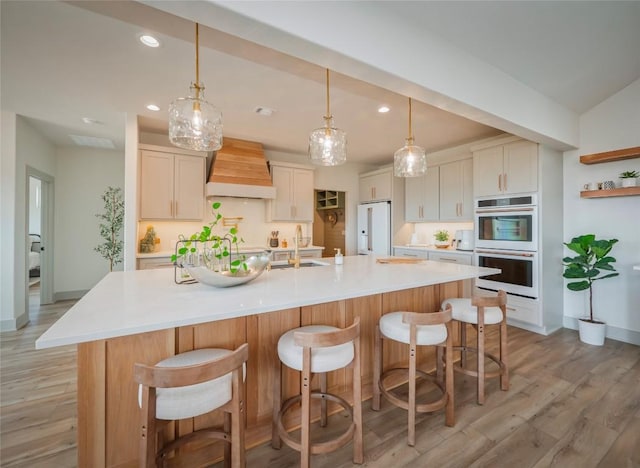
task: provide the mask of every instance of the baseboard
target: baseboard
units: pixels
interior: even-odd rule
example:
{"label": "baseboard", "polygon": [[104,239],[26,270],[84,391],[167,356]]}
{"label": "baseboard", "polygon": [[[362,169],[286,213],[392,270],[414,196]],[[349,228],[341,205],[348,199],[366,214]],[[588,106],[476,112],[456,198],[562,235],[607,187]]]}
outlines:
{"label": "baseboard", "polygon": [[549,327],[546,326],[542,327],[507,317],[507,324],[513,326],[546,336],[556,331],[561,328],[561,326]]}
{"label": "baseboard", "polygon": [[70,300],[76,300],[82,298],[89,290],[78,290],[76,291],[66,291],[58,292],[54,293],[54,302]]}
{"label": "baseboard", "polygon": [[4,332],[5,331],[15,331],[25,326],[29,321],[29,317],[27,312],[18,317],[13,319],[4,320],[0,321],[0,331]]}
{"label": "baseboard", "polygon": [[[606,325],[606,337],[614,340],[628,343],[640,346],[640,332]],[[563,327],[578,330],[578,319],[574,317],[563,316]]]}

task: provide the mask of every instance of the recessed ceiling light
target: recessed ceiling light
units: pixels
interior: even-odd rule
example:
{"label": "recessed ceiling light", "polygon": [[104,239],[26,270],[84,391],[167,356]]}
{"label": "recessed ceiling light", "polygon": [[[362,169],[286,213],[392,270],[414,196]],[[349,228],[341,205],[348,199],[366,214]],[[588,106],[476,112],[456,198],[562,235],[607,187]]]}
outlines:
{"label": "recessed ceiling light", "polygon": [[83,117],[81,120],[86,124],[91,125],[104,125],[104,123],[96,119],[91,118],[87,117]]}
{"label": "recessed ceiling light", "polygon": [[147,109],[153,111],[159,111],[160,109],[160,107],[154,104],[150,104],[146,106]]}
{"label": "recessed ceiling light", "polygon": [[267,107],[261,106],[254,108],[254,112],[260,115],[269,117],[270,116],[275,112],[275,110]]}
{"label": "recessed ceiling light", "polygon": [[160,43],[159,42],[155,37],[148,35],[141,35],[139,39],[143,44],[149,47],[155,48],[159,47]]}
{"label": "recessed ceiling light", "polygon": [[382,106],[378,108],[378,112],[381,113],[386,113],[390,111],[390,108],[386,106]]}

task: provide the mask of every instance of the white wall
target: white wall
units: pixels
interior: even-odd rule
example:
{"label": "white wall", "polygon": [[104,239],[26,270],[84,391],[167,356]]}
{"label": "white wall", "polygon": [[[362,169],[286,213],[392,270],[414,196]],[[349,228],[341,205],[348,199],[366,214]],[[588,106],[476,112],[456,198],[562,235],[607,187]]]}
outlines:
{"label": "white wall", "polygon": [[[55,276],[54,291],[57,299],[77,297],[91,288],[109,272],[109,262],[92,249],[104,241],[99,234],[99,220],[95,215],[104,212],[104,204],[101,197],[108,186],[124,188],[124,153],[116,151],[77,147],[58,147],[56,156],[57,166],[55,192]],[[119,264],[114,268],[121,271],[123,265]]]}
{"label": "white wall", "polygon": [[[640,146],[640,79],[625,88],[580,117],[580,146],[579,150],[564,152],[564,236],[565,242],[578,235],[592,233],[599,238],[618,238],[619,242],[611,253],[617,260],[615,267],[621,273],[618,277],[597,282],[594,286],[594,314],[607,322],[607,335],[613,338],[640,344],[640,271],[634,271],[631,265],[640,265],[640,196],[588,199],[580,199],[579,192],[586,182],[610,180],[619,182],[617,175],[624,170],[640,170],[640,159],[636,159],[592,165],[584,165],[579,162],[579,155]],[[588,313],[588,294],[564,290],[564,326],[575,328],[575,318]]]}
{"label": "white wall", "polygon": [[[25,118],[6,112],[2,112],[2,134],[3,144],[2,148],[3,184],[2,194],[3,198],[2,233],[3,231],[2,249],[3,253],[2,262],[14,266],[11,273],[3,267],[2,307],[0,327],[4,329],[15,329],[25,324],[29,318],[26,301],[27,288],[26,247],[28,221],[26,216],[27,210],[26,204],[28,188],[27,165],[55,178],[55,147],[31,126]],[[5,274],[13,274],[13,286],[8,278]],[[15,149],[12,148],[15,141]]]}

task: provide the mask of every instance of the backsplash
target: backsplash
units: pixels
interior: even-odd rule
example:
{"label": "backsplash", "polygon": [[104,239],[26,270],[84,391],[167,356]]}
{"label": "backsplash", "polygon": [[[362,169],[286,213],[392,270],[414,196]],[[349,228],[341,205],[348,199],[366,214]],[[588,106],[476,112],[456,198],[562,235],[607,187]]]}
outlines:
{"label": "backsplash", "polygon": [[[279,240],[286,238],[290,246],[293,246],[292,240],[295,234],[296,225],[301,224],[303,236],[312,236],[312,223],[267,223],[266,218],[266,201],[258,199],[221,198],[215,200],[221,203],[220,211],[226,219],[238,217],[244,218],[238,224],[239,236],[244,239],[244,246],[268,246],[271,231],[279,231]],[[205,210],[205,220],[196,222],[145,220],[138,223],[138,241],[143,238],[149,225],[153,226],[160,243],[156,245],[155,251],[173,251],[180,234],[188,237],[192,234],[201,230],[202,226],[212,221],[211,205],[213,201],[206,201]],[[222,227],[222,219],[216,228],[217,234],[224,235],[231,227]]]}
{"label": "backsplash", "polygon": [[451,242],[454,239],[456,230],[474,230],[474,224],[470,222],[458,223],[444,223],[436,222],[434,223],[414,223],[414,232],[417,236],[417,244],[434,244],[435,239],[434,236],[435,232],[439,230],[445,230],[449,232]]}

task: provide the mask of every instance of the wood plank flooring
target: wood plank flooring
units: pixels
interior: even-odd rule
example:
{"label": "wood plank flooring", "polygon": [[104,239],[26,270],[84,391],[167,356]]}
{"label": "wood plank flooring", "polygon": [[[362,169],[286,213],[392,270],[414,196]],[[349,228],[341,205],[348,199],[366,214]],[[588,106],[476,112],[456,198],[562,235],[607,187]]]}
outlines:
{"label": "wood plank flooring", "polygon": [[[580,467],[623,468],[640,467],[640,347],[609,340],[600,348],[580,343],[575,331],[565,329],[546,337],[509,327],[511,390],[500,392],[497,378],[487,384],[487,399],[484,407],[475,404],[475,381],[456,373],[456,425],[452,428],[445,427],[443,412],[417,416],[416,447],[407,446],[406,412],[384,401],[380,412],[373,412],[368,401],[363,403],[365,455],[366,467],[543,467],[556,466],[565,468]],[[0,467],[76,467],[76,348],[71,346],[39,351],[34,350],[35,339],[72,305],[72,301],[39,307],[36,299],[30,311],[30,324],[22,330],[0,334]],[[248,467],[296,467],[299,462],[298,453],[285,446],[277,451],[265,444],[247,451]],[[335,453],[312,457],[313,468],[338,468],[356,466],[351,463],[352,449],[350,444]],[[321,436],[338,431],[347,424],[344,413],[331,416],[327,429],[314,428],[314,434]],[[496,343],[496,336],[489,333],[489,342]],[[430,390],[425,386],[421,391],[423,396]]]}

